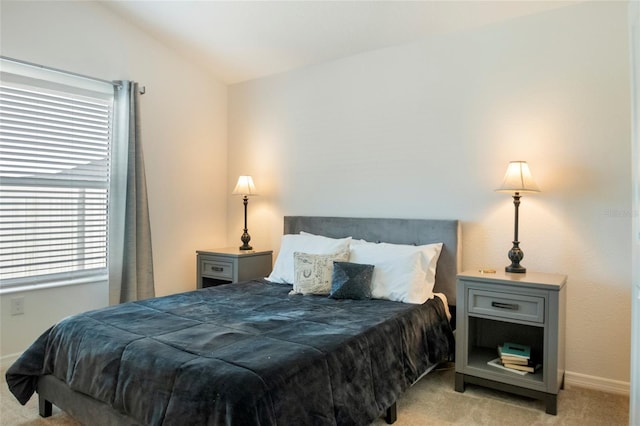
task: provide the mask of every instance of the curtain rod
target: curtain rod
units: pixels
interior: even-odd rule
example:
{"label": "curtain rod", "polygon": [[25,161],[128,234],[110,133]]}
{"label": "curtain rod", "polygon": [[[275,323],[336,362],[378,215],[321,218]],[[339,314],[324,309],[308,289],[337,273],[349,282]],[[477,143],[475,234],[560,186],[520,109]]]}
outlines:
{"label": "curtain rod", "polygon": [[[113,81],[106,80],[93,77],[73,72],[71,72],[30,62],[16,59],[0,55],[0,58],[17,63],[42,69],[59,73],[71,75],[88,80],[100,82],[110,84],[115,87],[120,88],[122,85]],[[139,94],[144,95],[146,92],[146,86],[139,86]]]}

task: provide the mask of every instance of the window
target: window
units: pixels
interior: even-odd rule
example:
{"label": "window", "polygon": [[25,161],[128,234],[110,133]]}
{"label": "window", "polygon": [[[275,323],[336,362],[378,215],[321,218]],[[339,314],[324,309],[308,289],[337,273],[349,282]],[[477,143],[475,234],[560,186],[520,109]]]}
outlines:
{"label": "window", "polygon": [[112,84],[2,59],[2,69],[0,81],[0,290],[18,286],[50,285],[87,280],[107,280],[108,260],[111,156],[113,129],[114,88]]}

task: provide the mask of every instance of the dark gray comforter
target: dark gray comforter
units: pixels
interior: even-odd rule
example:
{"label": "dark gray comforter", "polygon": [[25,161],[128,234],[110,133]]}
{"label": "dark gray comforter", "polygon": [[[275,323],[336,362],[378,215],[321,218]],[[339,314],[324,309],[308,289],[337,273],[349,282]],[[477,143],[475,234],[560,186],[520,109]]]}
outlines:
{"label": "dark gray comforter", "polygon": [[8,387],[22,404],[26,403],[35,391],[38,375],[52,374],[64,381],[73,389],[103,402],[141,423],[153,425],[223,424],[244,425],[328,425],[367,424],[380,415],[431,365],[447,359],[453,351],[453,336],[441,299],[435,298],[420,306],[387,301],[335,300],[319,296],[288,295],[290,286],[257,281],[227,285],[115,306],[69,317],[45,332],[6,373]]}

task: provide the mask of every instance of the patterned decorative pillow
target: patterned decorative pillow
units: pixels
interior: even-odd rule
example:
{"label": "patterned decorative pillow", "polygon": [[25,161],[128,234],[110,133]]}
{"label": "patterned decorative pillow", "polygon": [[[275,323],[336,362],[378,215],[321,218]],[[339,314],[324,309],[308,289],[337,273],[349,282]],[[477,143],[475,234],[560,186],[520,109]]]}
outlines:
{"label": "patterned decorative pillow", "polygon": [[347,261],[349,257],[349,249],[331,254],[312,254],[301,252],[294,252],[294,272],[293,289],[289,294],[306,294],[327,295],[331,292],[331,287],[334,261]]}
{"label": "patterned decorative pillow", "polygon": [[374,265],[335,261],[334,265],[331,288],[329,298],[340,299],[354,299],[358,300],[371,299],[372,295],[372,281]]}
{"label": "patterned decorative pillow", "polygon": [[349,249],[351,237],[337,239],[311,234],[286,234],[281,237],[281,243],[279,253],[277,257],[272,271],[267,280],[278,283],[282,283],[293,284],[294,278],[294,259],[293,254],[296,252],[302,252],[312,254],[321,254],[326,255],[344,251]]}

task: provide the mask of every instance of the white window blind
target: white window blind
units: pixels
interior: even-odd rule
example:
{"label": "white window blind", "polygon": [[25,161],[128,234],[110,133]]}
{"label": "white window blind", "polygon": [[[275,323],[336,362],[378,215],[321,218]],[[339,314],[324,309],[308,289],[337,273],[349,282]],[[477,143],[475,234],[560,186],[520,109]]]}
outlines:
{"label": "white window blind", "polygon": [[41,78],[3,72],[0,82],[0,287],[46,283],[98,275],[107,276],[110,163],[113,117],[113,87],[105,82],[101,91],[86,90],[84,78],[64,75],[63,85],[57,81],[56,71]]}

